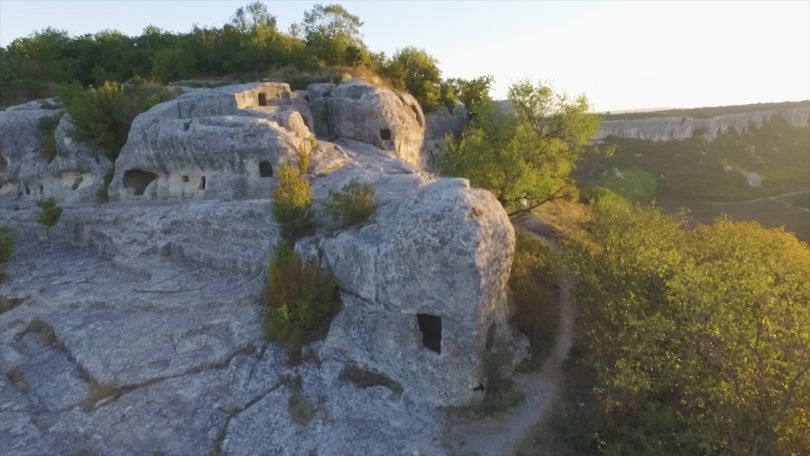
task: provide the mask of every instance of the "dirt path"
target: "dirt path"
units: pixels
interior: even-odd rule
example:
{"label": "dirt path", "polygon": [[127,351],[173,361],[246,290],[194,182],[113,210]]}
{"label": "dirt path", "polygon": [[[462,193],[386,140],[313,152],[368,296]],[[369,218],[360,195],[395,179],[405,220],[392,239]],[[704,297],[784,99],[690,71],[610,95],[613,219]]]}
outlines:
{"label": "dirt path", "polygon": [[764,197],[762,197],[744,201],[722,202],[706,202],[703,204],[716,205],[740,205],[752,203],[762,201],[770,200],[787,205],[793,207],[797,207],[783,202],[778,199],[780,198],[797,195],[801,194],[810,193],[810,190],[803,190],[801,191],[797,191]]}
{"label": "dirt path", "polygon": [[573,341],[574,325],[574,309],[570,294],[570,279],[566,276],[560,285],[559,306],[559,321],[553,351],[540,370],[529,374],[519,374],[514,377],[515,384],[526,394],[526,399],[516,407],[503,414],[478,420],[461,422],[450,422],[445,438],[445,444],[451,455],[488,456],[503,456],[513,454],[521,442],[528,437],[532,429],[546,418],[559,391],[559,384],[563,376],[562,365],[568,355]]}

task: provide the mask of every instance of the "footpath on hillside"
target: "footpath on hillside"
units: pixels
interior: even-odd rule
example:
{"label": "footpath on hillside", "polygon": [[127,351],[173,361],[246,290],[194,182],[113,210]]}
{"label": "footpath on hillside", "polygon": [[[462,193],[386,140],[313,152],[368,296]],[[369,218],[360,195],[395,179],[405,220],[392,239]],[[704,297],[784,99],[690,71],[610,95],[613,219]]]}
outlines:
{"label": "footpath on hillside", "polygon": [[448,417],[443,442],[450,454],[477,456],[501,456],[514,454],[523,442],[530,437],[533,430],[544,424],[554,403],[558,398],[560,387],[564,377],[563,364],[567,358],[573,342],[575,310],[571,297],[571,278],[565,274],[561,281],[558,301],[559,323],[556,332],[553,350],[541,368],[535,372],[518,374],[513,377],[515,384],[525,395],[525,399],[515,407],[503,413],[483,418],[473,419],[464,419],[457,417]]}

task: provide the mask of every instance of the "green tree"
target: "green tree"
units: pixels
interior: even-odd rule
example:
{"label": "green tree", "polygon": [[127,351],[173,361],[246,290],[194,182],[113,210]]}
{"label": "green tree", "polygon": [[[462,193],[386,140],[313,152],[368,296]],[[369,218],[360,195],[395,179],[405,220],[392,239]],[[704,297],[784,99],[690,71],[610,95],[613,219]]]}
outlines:
{"label": "green tree", "polygon": [[509,88],[509,99],[513,112],[496,103],[489,103],[477,109],[476,116],[458,141],[450,142],[443,166],[447,174],[468,177],[474,186],[491,190],[510,214],[529,211],[551,200],[576,196],[577,189],[570,175],[575,163],[583,156],[585,143],[599,129],[599,118],[588,113],[589,105],[584,95],[570,100],[566,95],[554,92],[550,87],[523,81]]}
{"label": "green tree", "polygon": [[735,223],[723,218],[712,225],[689,229],[654,208],[637,207],[604,190],[593,198],[594,219],[586,229],[586,237],[569,246],[567,263],[578,279],[576,290],[580,326],[587,359],[596,372],[595,391],[601,415],[600,428],[581,431],[601,436],[604,454],[645,454],[676,455],[729,454],[784,455],[799,454],[810,445],[806,431],[810,405],[810,248],[782,230],[769,230],[751,222]]}
{"label": "green tree", "polygon": [[321,65],[330,66],[348,65],[355,66],[366,61],[368,52],[361,38],[359,30],[363,23],[357,16],[353,15],[340,5],[334,4],[327,5],[317,4],[304,13],[304,17],[301,27],[307,47]]}
{"label": "green tree", "polygon": [[102,87],[85,89],[75,86],[68,86],[63,89],[62,94],[66,112],[69,116],[74,126],[68,133],[74,140],[85,143],[95,148],[112,161],[116,159],[127,139],[131,123],[137,115],[160,102],[173,98],[177,93],[143,82],[129,88],[119,83],[107,82]]}
{"label": "green tree", "polygon": [[424,50],[413,47],[407,47],[396,52],[382,71],[397,88],[408,91],[417,99],[424,110],[431,111],[440,105],[441,97],[441,73],[439,69],[437,60]]}
{"label": "green tree", "polygon": [[445,103],[453,101],[457,99],[464,104],[468,111],[468,115],[473,118],[480,107],[492,102],[490,94],[491,87],[494,81],[493,77],[489,75],[479,77],[467,80],[459,78],[452,78],[445,81],[442,85],[443,94],[442,98]]}
{"label": "green tree", "polygon": [[276,29],[276,18],[268,10],[266,5],[259,1],[255,1],[243,7],[239,7],[234,14],[231,20],[231,24],[244,33],[248,33],[256,30],[262,27],[268,27],[272,29]]}
{"label": "green tree", "polygon": [[42,225],[46,228],[46,235],[50,240],[49,229],[58,222],[62,214],[62,208],[58,206],[55,198],[51,198],[47,200],[36,201],[36,206],[40,209],[40,213],[36,216],[36,222]]}

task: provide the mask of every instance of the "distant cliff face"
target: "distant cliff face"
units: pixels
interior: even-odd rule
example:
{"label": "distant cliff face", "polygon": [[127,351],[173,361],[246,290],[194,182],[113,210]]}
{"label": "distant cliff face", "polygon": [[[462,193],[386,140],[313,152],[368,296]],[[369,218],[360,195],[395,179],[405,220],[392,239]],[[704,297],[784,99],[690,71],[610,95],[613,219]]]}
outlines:
{"label": "distant cliff face", "polygon": [[709,141],[716,139],[719,134],[735,130],[741,133],[753,125],[758,127],[775,116],[780,116],[794,126],[803,127],[810,126],[810,106],[796,107],[720,115],[708,118],[674,117],[653,117],[641,119],[623,120],[608,120],[602,121],[600,131],[592,138],[592,142],[599,142],[611,136],[619,138],[648,140],[657,142],[661,141],[682,140],[700,134]]}

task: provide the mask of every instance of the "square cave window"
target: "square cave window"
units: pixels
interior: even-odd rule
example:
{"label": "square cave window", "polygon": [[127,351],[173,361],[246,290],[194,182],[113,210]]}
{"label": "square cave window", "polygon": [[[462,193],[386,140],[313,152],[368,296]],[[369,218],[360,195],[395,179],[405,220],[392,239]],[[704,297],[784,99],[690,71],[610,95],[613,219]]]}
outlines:
{"label": "square cave window", "polygon": [[182,176],[182,181],[185,183],[189,183],[190,181],[190,180],[189,176]]}
{"label": "square cave window", "polygon": [[382,128],[384,129],[380,129],[380,136],[381,140],[390,140],[391,138],[391,130],[387,128]]}
{"label": "square cave window", "polygon": [[442,322],[440,317],[428,314],[417,314],[417,319],[419,328],[422,334],[422,342],[423,346],[435,352],[440,354],[441,352]]}
{"label": "square cave window", "polygon": [[267,106],[267,95],[264,93],[259,93],[258,96],[258,105],[261,106]]}

